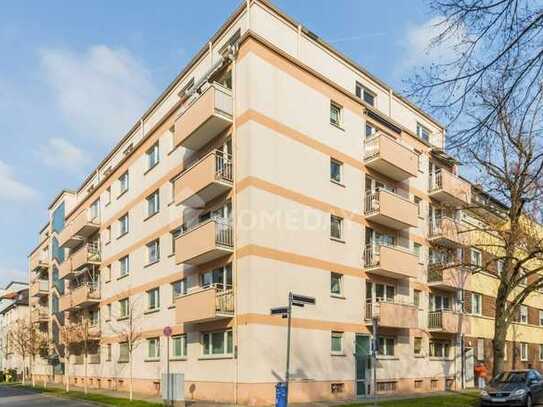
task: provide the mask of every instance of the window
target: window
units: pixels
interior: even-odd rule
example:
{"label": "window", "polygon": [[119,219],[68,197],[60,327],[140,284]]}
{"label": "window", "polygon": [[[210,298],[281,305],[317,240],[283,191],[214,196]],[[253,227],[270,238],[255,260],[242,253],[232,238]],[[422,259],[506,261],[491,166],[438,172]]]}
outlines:
{"label": "window", "polygon": [[422,342],[422,337],[414,337],[414,354],[415,356],[419,356],[423,355]]}
{"label": "window", "polygon": [[126,172],[121,175],[119,179],[120,189],[120,195],[128,191],[129,187],[129,174],[127,170]]}
{"label": "window", "polygon": [[528,359],[528,343],[520,343],[520,360],[523,361],[527,361]]}
{"label": "window", "polygon": [[175,303],[175,299],[185,294],[186,294],[186,290],[185,279],[181,280],[171,283],[172,291],[172,302]]}
{"label": "window", "polygon": [[502,259],[500,259],[496,261],[496,269],[498,276],[501,276],[504,270],[504,260]]}
{"label": "window", "polygon": [[331,353],[334,354],[343,354],[343,332],[331,332]]}
{"label": "window", "polygon": [[357,82],[356,85],[356,96],[363,100],[367,103],[372,106],[375,106],[375,102],[376,94]]}
{"label": "window", "polygon": [[449,342],[445,341],[433,341],[431,340],[429,345],[429,349],[430,357],[444,358],[448,358],[449,356],[450,346]]}
{"label": "window", "polygon": [[120,310],[119,312],[120,318],[127,318],[129,315],[129,302],[128,298],[123,299],[119,300],[119,304]]}
{"label": "window", "polygon": [[160,342],[159,338],[151,338],[147,339],[147,358],[150,359],[156,360],[160,358]]}
{"label": "window", "polygon": [[107,226],[105,234],[105,242],[106,244],[111,242],[112,229],[110,224],[109,226]]}
{"label": "window", "polygon": [[414,305],[418,308],[420,308],[421,303],[420,301],[421,291],[416,289],[414,289],[413,294],[414,297],[413,300]]}
{"label": "window", "polygon": [[218,267],[212,270],[205,272],[201,274],[200,283],[202,287],[208,287],[213,285],[220,289],[228,289],[232,287],[232,270],[231,263],[223,267]]}
{"label": "window", "polygon": [[128,233],[129,231],[129,220],[128,213],[127,213],[120,218],[119,219],[119,237],[120,237]]}
{"label": "window", "polygon": [[415,152],[417,155],[418,171],[423,172],[424,172],[424,156],[422,152],[415,150]]}
{"label": "window", "polygon": [[539,361],[543,361],[543,344],[540,344],[539,347]]}
{"label": "window", "polygon": [[99,199],[97,199],[90,205],[89,212],[90,220],[98,219],[100,214],[100,203]]}
{"label": "window", "polygon": [[224,355],[231,355],[233,352],[233,338],[231,329],[226,331],[222,331],[203,333],[202,336],[202,351],[203,355],[207,356]]}
{"label": "window", "polygon": [[128,342],[121,342],[123,343],[119,343],[119,357],[118,361],[121,362],[128,362],[129,360],[129,349]]}
{"label": "window", "polygon": [[416,196],[414,198],[414,202],[417,206],[417,213],[419,217],[423,217],[424,210],[423,209],[423,202],[421,198]]}
{"label": "window", "polygon": [[147,256],[148,264],[152,264],[158,262],[160,259],[160,244],[159,239],[157,239],[147,244]]}
{"label": "window", "polygon": [[337,126],[341,126],[342,114],[342,107],[339,105],[331,101],[330,106],[330,123]]}
{"label": "window", "polygon": [[543,310],[539,310],[539,325],[542,326],[543,326]]}
{"label": "window", "polygon": [[430,137],[431,133],[430,130],[425,127],[419,123],[417,123],[417,136],[421,139],[427,142],[430,142]]}
{"label": "window", "polygon": [[175,358],[183,358],[187,356],[187,340],[186,335],[180,335],[176,336],[172,336],[171,341],[172,339],[172,357]]}
{"label": "window", "polygon": [[337,239],[341,240],[343,236],[342,233],[342,227],[343,219],[337,216],[333,215],[332,214],[330,219],[331,223],[331,229],[330,234],[331,232],[331,237]]}
{"label": "window", "polygon": [[472,314],[477,315],[481,315],[482,313],[482,298],[481,294],[477,293],[472,293],[472,305],[471,303],[472,309]]}
{"label": "window", "polygon": [[478,338],[477,341],[477,360],[482,361],[484,361],[485,357],[484,352],[484,339],[482,338]]}
{"label": "window", "polygon": [[157,288],[147,291],[147,307],[148,311],[152,311],[157,310],[160,308],[160,294],[158,286]]}
{"label": "window", "polygon": [[[374,294],[376,302],[393,302],[395,295],[395,286],[378,283],[372,284],[375,288],[375,292]],[[366,286],[366,290],[371,289],[372,283],[368,283],[370,284]],[[368,298],[371,298],[372,293],[367,291],[366,295],[371,296]]]}
{"label": "window", "polygon": [[342,295],[342,281],[343,275],[338,273],[331,273],[331,286],[330,288],[331,294],[336,295]]}
{"label": "window", "polygon": [[109,187],[106,189],[105,196],[105,204],[106,206],[110,204],[111,202],[111,187]]}
{"label": "window", "polygon": [[112,357],[112,344],[107,344],[106,347],[106,361],[111,361]]}
{"label": "window", "polygon": [[376,128],[371,125],[372,124],[366,123],[365,128],[365,137],[367,138],[371,138],[376,132]]}
{"label": "window", "polygon": [[479,266],[479,268],[482,264],[482,256],[480,251],[476,249],[472,248],[471,249],[471,262],[472,266]]}
{"label": "window", "polygon": [[112,316],[112,304],[107,304],[107,308],[106,321],[110,321]]}
{"label": "window", "polygon": [[341,162],[331,158],[330,163],[330,177],[331,181],[338,183],[342,183],[342,166],[343,164]]}
{"label": "window", "polygon": [[171,254],[175,254],[175,243],[176,239],[181,233],[181,228],[176,228],[170,232],[171,238]]}
{"label": "window", "polygon": [[519,322],[523,324],[527,324],[528,322],[528,307],[524,305],[520,305],[520,315]]}
{"label": "window", "polygon": [[450,304],[450,297],[445,295],[438,295],[430,294],[430,311],[449,310],[451,309]]}
{"label": "window", "polygon": [[95,327],[99,325],[100,318],[98,309],[94,310],[90,310],[89,313],[89,322],[91,327]]}
{"label": "window", "polygon": [[378,355],[383,356],[394,356],[394,352],[395,340],[393,337],[387,337],[381,336],[379,337],[378,338]]}
{"label": "window", "polygon": [[424,261],[423,257],[422,246],[418,243],[414,243],[414,252],[417,257],[419,264],[422,264]]}
{"label": "window", "polygon": [[157,190],[154,192],[146,198],[147,206],[147,217],[149,217],[159,212],[160,207],[159,196],[159,190]]}
{"label": "window", "polygon": [[123,277],[129,274],[129,256],[127,255],[119,259],[120,269],[120,277]]}
{"label": "window", "polygon": [[146,151],[147,165],[147,170],[149,170],[156,166],[159,162],[159,144],[157,141],[155,144]]}
{"label": "window", "polygon": [[111,281],[111,277],[112,273],[111,271],[112,267],[111,264],[109,265],[107,265],[105,269],[105,281],[106,283]]}

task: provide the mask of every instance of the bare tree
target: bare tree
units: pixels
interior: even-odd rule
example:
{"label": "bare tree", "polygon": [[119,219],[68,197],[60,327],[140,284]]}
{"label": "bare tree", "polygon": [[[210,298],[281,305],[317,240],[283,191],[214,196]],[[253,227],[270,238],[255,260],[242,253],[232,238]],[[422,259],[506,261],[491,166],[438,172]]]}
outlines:
{"label": "bare tree", "polygon": [[7,337],[8,347],[16,354],[20,356],[22,360],[22,381],[25,385],[26,375],[26,361],[29,360],[32,379],[32,383],[34,384],[32,369],[32,364],[36,355],[42,351],[47,345],[47,338],[31,322],[24,319],[18,319],[8,328]]}
{"label": "bare tree", "polygon": [[61,329],[61,339],[64,344],[65,352],[65,388],[66,392],[70,392],[70,379],[71,357],[73,353],[74,348],[78,347],[81,342],[84,338],[84,334],[82,325],[78,322],[67,322]]}
{"label": "bare tree", "polygon": [[120,343],[125,343],[127,348],[129,368],[129,399],[133,401],[133,355],[143,338],[142,332],[141,321],[143,317],[143,309],[141,309],[141,301],[142,295],[127,297],[125,305],[119,305],[121,308],[109,324],[112,332],[116,334],[119,339]]}
{"label": "bare tree", "polygon": [[414,97],[430,111],[446,119],[448,123],[454,126],[455,131],[450,132],[449,141],[449,148],[457,147],[480,142],[478,135],[480,128],[497,119],[498,111],[494,109],[480,112],[480,120],[472,122],[466,120],[466,114],[476,109],[481,102],[478,90],[495,80],[498,75],[503,83],[503,96],[506,102],[510,97],[516,97],[522,104],[530,104],[541,95],[539,84],[542,78],[543,60],[543,7],[541,2],[517,0],[427,0],[438,21],[434,27],[436,33],[430,44],[428,51],[431,56],[434,48],[447,48],[455,57],[437,59],[429,66],[420,67],[408,81],[409,95]]}

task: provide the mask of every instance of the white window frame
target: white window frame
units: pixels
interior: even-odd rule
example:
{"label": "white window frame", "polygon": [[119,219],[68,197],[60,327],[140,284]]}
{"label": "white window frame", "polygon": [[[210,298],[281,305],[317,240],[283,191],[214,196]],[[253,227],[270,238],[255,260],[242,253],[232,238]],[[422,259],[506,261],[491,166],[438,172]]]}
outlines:
{"label": "white window frame", "polygon": [[[186,281],[185,279],[181,279],[174,282],[169,285],[171,285],[172,295],[172,303],[175,304],[175,300],[180,297],[186,294],[187,291],[186,286]],[[180,283],[181,288],[181,292],[178,294],[176,294],[176,285]]]}
{"label": "white window frame", "polygon": [[528,361],[528,343],[522,342],[520,344],[520,360],[523,361]]}
{"label": "white window frame", "polygon": [[505,263],[503,259],[498,259],[496,262],[496,269],[498,276],[501,276],[504,270]]}
{"label": "white window frame", "polygon": [[100,217],[100,199],[98,198],[90,205],[89,210],[89,219],[93,220],[101,218]]}
{"label": "white window frame", "polygon": [[480,361],[484,361],[485,358],[484,353],[485,349],[484,338],[478,338],[477,341],[477,360]]}
{"label": "white window frame", "polygon": [[[343,119],[343,107],[339,104],[331,100],[330,103],[330,123],[333,125],[341,128],[342,127]],[[334,109],[337,111],[337,121],[334,120],[332,116],[334,115],[332,114]]]}
{"label": "white window frame", "polygon": [[147,359],[150,360],[159,360],[160,358],[160,337],[154,337],[152,338],[147,338],[146,342],[147,344]]}
{"label": "white window frame", "polygon": [[[129,346],[128,342],[120,342],[119,345],[119,356],[118,361],[121,362],[129,362],[130,360],[130,355]],[[123,358],[123,348],[127,349],[126,350],[126,358]]]}
{"label": "white window frame", "polygon": [[395,357],[396,338],[392,336],[378,336],[378,351],[377,353],[379,357]]}
{"label": "white window frame", "polygon": [[111,203],[112,197],[111,190],[111,186],[107,188],[105,192],[105,206],[109,205]]}
{"label": "white window frame", "polygon": [[[330,279],[330,291],[331,295],[336,296],[342,296],[343,294],[343,274],[338,273],[334,272],[331,272]],[[338,282],[339,292],[334,292],[333,289],[333,282],[335,278]]]}
{"label": "white window frame", "polygon": [[539,326],[543,326],[543,310],[539,310]]}
{"label": "white window frame", "polygon": [[[483,299],[481,294],[479,293],[472,292],[472,296],[471,300],[472,300],[471,306],[472,308],[472,312],[470,312],[474,315],[478,315],[478,316],[482,315],[482,303]],[[475,304],[479,304],[478,305],[476,310]],[[478,298],[477,299],[477,300],[474,299]]]}
{"label": "white window frame", "polygon": [[543,361],[543,344],[539,344],[539,361]]}
{"label": "white window frame", "polygon": [[[470,260],[472,265],[480,267],[482,266],[482,253],[480,250],[473,248],[471,248],[470,251]],[[478,261],[474,261],[477,259],[478,259]]]}
{"label": "white window frame", "polygon": [[112,359],[112,345],[113,344],[109,343],[107,344],[106,345],[106,361],[111,361]]}
{"label": "white window frame", "polygon": [[148,218],[160,212],[160,196],[158,188],[156,191],[155,191],[146,198],[146,210],[147,218]]}
{"label": "white window frame", "polygon": [[[202,353],[203,357],[213,358],[214,357],[219,357],[232,356],[234,351],[233,340],[233,334],[231,329],[226,330],[214,331],[205,332],[201,333],[201,345]],[[213,353],[213,337],[216,335],[220,335],[224,335],[223,339],[223,343],[224,353]],[[207,335],[209,338],[208,342],[208,346],[206,349],[205,339]],[[231,349],[228,349],[230,344]]]}
{"label": "white window frame", "polygon": [[[336,355],[343,355],[344,353],[344,333],[339,331],[332,331],[331,333],[330,342],[331,340],[330,346],[330,350],[331,354]],[[339,350],[335,349],[334,350],[335,339],[339,339],[339,345],[340,349]]]}
{"label": "white window frame", "polygon": [[112,229],[110,224],[106,229],[106,237],[105,242],[106,244],[111,242],[112,234]]}
{"label": "white window frame", "polygon": [[[180,335],[175,335],[171,337],[171,358],[174,359],[183,359],[187,357],[187,336],[186,334],[182,334]],[[176,354],[176,342],[180,341],[180,346],[181,352],[180,354]]]}
{"label": "white window frame", "polygon": [[[330,214],[330,237],[333,239],[339,240],[343,240],[343,218],[340,217],[332,214],[331,216]],[[338,227],[339,237],[333,235],[333,227],[334,221],[337,221]]]}
{"label": "white window frame", "polygon": [[[423,337],[419,337],[421,336],[417,337],[414,337],[413,340],[413,355],[417,357],[424,356],[424,344]],[[420,340],[420,350],[417,354],[416,350],[416,346],[417,340]]]}
{"label": "white window frame", "polygon": [[156,311],[160,309],[160,291],[159,287],[156,287],[146,292],[147,296],[147,311]]}
{"label": "white window frame", "polygon": [[130,309],[129,299],[128,298],[124,298],[119,300],[119,318],[127,318],[129,317]]}
{"label": "white window frame", "polygon": [[107,304],[107,317],[106,321],[110,321],[112,317],[112,304],[110,303],[111,304]]}
{"label": "white window frame", "polygon": [[159,149],[159,143],[158,141],[152,145],[146,152],[147,166],[147,171],[148,171],[155,167],[160,162]]}
{"label": "white window frame", "polygon": [[159,262],[160,260],[160,239],[158,238],[146,244],[147,252],[147,265],[153,264]]}
{"label": "white window frame", "polygon": [[121,237],[129,233],[129,216],[128,212],[127,212],[119,218],[118,223],[119,221],[119,237]]}
{"label": "white window frame", "polygon": [[120,189],[119,187],[120,192],[119,196],[129,190],[129,172],[127,169],[119,178],[119,183]]}
{"label": "white window frame", "polygon": [[[431,142],[432,134],[431,130],[430,129],[419,122],[417,122],[417,126],[416,133],[418,138],[425,141],[429,143]],[[426,132],[427,134],[427,139],[423,137],[423,133]]]}
{"label": "white window frame", "polygon": [[125,255],[119,259],[119,277],[123,277],[129,274],[130,272],[130,260],[129,255]]}
{"label": "white window frame", "polygon": [[[343,183],[343,163],[340,161],[334,158],[330,158],[330,181],[334,183],[341,184]],[[335,179],[333,175],[333,170],[332,168],[335,164],[339,169],[338,176],[339,174],[339,179]]]}
{"label": "white window frame", "polygon": [[[356,82],[355,89],[355,94],[362,100],[369,105],[375,107],[376,104],[377,94],[359,82]],[[372,99],[372,101],[368,101],[365,95],[369,95]]]}
{"label": "white window frame", "polygon": [[[431,358],[437,358],[446,359],[450,358],[451,345],[449,341],[439,340],[431,340],[429,343],[429,354]],[[439,350],[442,352],[435,352]]]}
{"label": "white window frame", "polygon": [[524,324],[528,324],[528,317],[529,319],[528,313],[529,315],[528,307],[525,305],[520,305],[519,310],[519,323]]}

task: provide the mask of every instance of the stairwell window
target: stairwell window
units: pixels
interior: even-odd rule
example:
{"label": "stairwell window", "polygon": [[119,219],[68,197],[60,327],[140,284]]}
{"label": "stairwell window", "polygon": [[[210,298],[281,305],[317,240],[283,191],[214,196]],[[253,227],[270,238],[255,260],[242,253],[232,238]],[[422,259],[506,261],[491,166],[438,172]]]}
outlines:
{"label": "stairwell window", "polygon": [[157,336],[156,338],[151,338],[147,339],[147,358],[150,360],[156,360],[160,359],[160,340]]}
{"label": "stairwell window", "polygon": [[332,158],[330,160],[330,180],[335,183],[341,184],[342,182],[343,163],[339,161]]}
{"label": "stairwell window", "polygon": [[233,339],[232,330],[227,330],[225,331],[208,332],[202,334],[202,352],[204,356],[227,356],[233,354]]}
{"label": "stairwell window", "polygon": [[387,356],[391,357],[394,356],[395,352],[395,337],[381,336],[379,337],[378,338],[378,352],[377,352],[379,356]]}
{"label": "stairwell window", "polygon": [[342,294],[342,285],[343,275],[338,273],[331,273],[331,286],[330,290],[332,295],[339,296],[343,295]]}
{"label": "stairwell window", "polygon": [[342,123],[342,107],[338,104],[332,101],[331,100],[330,107],[330,123],[338,127],[341,127]]}
{"label": "stairwell window", "polygon": [[413,294],[413,301],[414,305],[418,308],[420,308],[421,304],[420,297],[421,295],[421,291],[416,289],[414,289]]}
{"label": "stairwell window", "polygon": [[155,167],[159,162],[159,144],[157,141],[155,144],[146,151],[147,165],[147,171],[148,171]]}
{"label": "stairwell window", "polygon": [[420,264],[423,264],[424,260],[422,248],[422,245],[418,243],[414,243],[413,248],[415,254],[418,260],[419,265]]}
{"label": "stairwell window", "polygon": [[343,332],[339,332],[333,331],[331,333],[331,353],[337,355],[342,355],[343,353]]}
{"label": "stairwell window", "polygon": [[421,139],[427,142],[431,141],[430,140],[431,133],[430,130],[421,124],[419,123],[417,123],[417,136]]}
{"label": "stairwell window", "polygon": [[129,187],[129,172],[127,171],[121,175],[119,179],[120,191],[119,195],[121,195],[128,191]]}
{"label": "stairwell window", "polygon": [[330,220],[331,224],[330,228],[330,232],[331,238],[338,240],[343,240],[343,219],[340,217],[333,215],[331,215]]}

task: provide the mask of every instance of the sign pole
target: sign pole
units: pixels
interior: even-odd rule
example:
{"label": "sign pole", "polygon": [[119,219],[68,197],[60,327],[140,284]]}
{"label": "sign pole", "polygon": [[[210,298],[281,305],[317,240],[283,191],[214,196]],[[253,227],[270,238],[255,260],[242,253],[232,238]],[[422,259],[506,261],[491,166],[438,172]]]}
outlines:
{"label": "sign pole", "polygon": [[288,318],[287,339],[287,345],[286,368],[285,376],[286,388],[286,406],[288,406],[289,384],[290,357],[291,337],[291,332],[292,300],[292,296],[293,298],[292,292],[289,292],[288,312],[287,313]]}
{"label": "sign pole", "polygon": [[163,333],[166,337],[167,339],[166,356],[167,361],[166,364],[166,405],[170,406],[174,403],[169,401],[171,400],[170,386],[171,388],[170,367],[169,349],[170,345],[170,337],[172,333],[172,331],[171,327],[167,326],[163,329]]}

